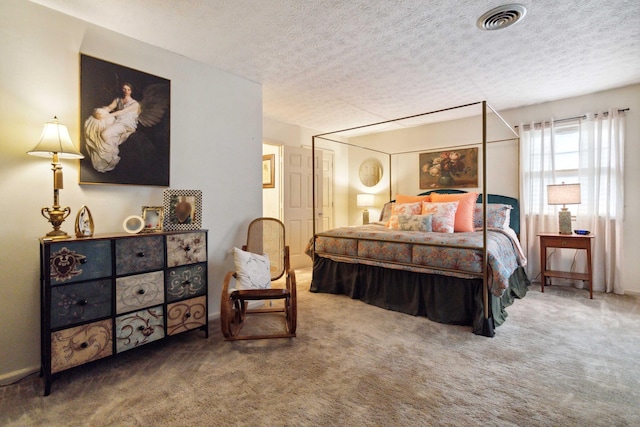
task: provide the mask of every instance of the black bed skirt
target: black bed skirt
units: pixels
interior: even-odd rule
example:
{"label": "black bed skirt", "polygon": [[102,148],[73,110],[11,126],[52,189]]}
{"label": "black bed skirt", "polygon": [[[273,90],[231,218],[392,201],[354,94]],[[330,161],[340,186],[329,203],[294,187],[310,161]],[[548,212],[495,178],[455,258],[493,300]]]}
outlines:
{"label": "black bed skirt", "polygon": [[[313,277],[309,291],[323,293],[342,294],[382,308],[418,316],[425,316],[431,320],[441,323],[461,325],[472,325],[474,334],[487,335],[483,308],[482,279],[463,279],[454,277],[397,270],[359,264],[344,263],[317,256],[314,258]],[[523,268],[519,267],[509,279],[510,286],[500,298],[490,294],[490,321],[496,326],[502,325],[507,316],[506,307],[512,304],[515,298],[523,298],[529,285],[529,281]]]}

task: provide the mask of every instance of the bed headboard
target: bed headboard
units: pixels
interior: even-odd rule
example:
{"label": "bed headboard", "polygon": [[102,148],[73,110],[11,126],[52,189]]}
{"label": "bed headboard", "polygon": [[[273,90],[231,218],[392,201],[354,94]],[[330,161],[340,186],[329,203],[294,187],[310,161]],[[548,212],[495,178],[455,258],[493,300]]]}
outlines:
{"label": "bed headboard", "polygon": [[[512,197],[493,194],[488,194],[488,204],[506,204],[512,206],[510,214],[510,226],[519,236],[520,228],[520,218],[519,203],[518,199]],[[421,193],[418,195],[428,195],[432,193],[448,194],[465,193],[468,191],[452,189],[438,189]],[[481,192],[478,196],[477,203],[482,203],[483,199]]]}

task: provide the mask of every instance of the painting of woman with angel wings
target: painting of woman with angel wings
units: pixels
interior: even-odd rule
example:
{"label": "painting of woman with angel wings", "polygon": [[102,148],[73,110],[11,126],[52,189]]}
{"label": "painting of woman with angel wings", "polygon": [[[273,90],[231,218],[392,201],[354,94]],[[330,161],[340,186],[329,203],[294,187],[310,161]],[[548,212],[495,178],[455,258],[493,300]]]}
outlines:
{"label": "painting of woman with angel wings", "polygon": [[[162,78],[87,56],[81,54],[81,109],[83,129],[82,136],[83,143],[81,148],[86,157],[81,161],[80,176],[80,183],[130,184],[169,186],[169,138],[170,82]],[[115,88],[119,91],[116,95]]]}

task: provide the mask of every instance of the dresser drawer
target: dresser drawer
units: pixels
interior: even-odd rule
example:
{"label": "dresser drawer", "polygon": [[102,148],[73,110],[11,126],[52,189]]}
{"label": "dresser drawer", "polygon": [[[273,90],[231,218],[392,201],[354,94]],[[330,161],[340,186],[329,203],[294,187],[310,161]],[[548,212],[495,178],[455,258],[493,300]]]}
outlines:
{"label": "dresser drawer", "polygon": [[49,275],[51,284],[76,282],[82,280],[88,280],[98,278],[111,276],[112,272],[111,243],[109,240],[94,240],[96,241],[55,243],[50,245],[49,265],[50,269]]}
{"label": "dresser drawer", "polygon": [[163,303],[164,301],[164,271],[157,271],[148,273],[118,278],[116,280],[116,313],[119,314]]}
{"label": "dresser drawer", "polygon": [[167,302],[171,302],[204,294],[206,292],[207,280],[207,274],[206,263],[174,268],[169,271],[165,278],[166,282],[167,296]]}
{"label": "dresser drawer", "polygon": [[193,233],[187,233],[167,235],[167,267],[173,267],[207,261],[206,236],[205,232],[195,232]]}
{"label": "dresser drawer", "polygon": [[164,312],[162,306],[158,306],[123,315],[116,318],[116,350],[118,353],[146,344],[164,337]]}
{"label": "dresser drawer", "polygon": [[198,328],[205,325],[207,319],[206,300],[206,296],[201,296],[195,298],[173,303],[167,305],[167,335],[172,335],[189,330]]}
{"label": "dresser drawer", "polygon": [[89,321],[103,317],[111,316],[112,299],[111,284],[111,279],[106,279],[93,282],[54,286],[51,287],[51,311],[50,316],[51,328],[56,328]]}
{"label": "dresser drawer", "polygon": [[51,334],[51,372],[54,373],[95,360],[106,357],[111,355],[113,351],[112,332],[112,319],[105,320],[59,331],[55,332]]}
{"label": "dresser drawer", "polygon": [[121,275],[140,272],[162,269],[165,261],[164,255],[163,236],[147,236],[149,237],[125,238],[116,240],[116,275]]}

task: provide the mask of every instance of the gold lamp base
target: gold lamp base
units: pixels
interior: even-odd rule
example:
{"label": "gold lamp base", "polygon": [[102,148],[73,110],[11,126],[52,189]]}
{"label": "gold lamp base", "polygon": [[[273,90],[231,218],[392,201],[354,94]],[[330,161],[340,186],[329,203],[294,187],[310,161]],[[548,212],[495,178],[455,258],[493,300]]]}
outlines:
{"label": "gold lamp base", "polygon": [[68,206],[63,208],[59,206],[55,205],[51,208],[47,207],[42,207],[41,214],[53,225],[53,230],[46,234],[45,238],[52,239],[64,239],[72,237],[64,231],[60,229],[61,226],[64,221],[70,214],[71,210]]}

